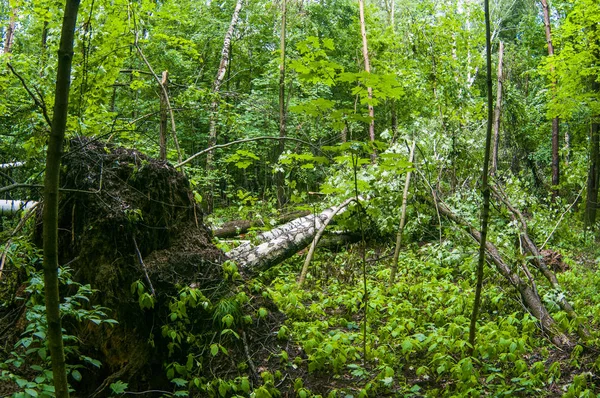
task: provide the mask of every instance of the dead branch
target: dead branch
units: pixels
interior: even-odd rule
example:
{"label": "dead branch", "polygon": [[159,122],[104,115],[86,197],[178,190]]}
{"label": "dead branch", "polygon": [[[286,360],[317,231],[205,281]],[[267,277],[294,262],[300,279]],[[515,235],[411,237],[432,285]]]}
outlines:
{"label": "dead branch", "polygon": [[[573,345],[569,338],[564,333],[560,331],[558,326],[550,314],[533,288],[527,283],[506,264],[495,245],[488,241],[486,243],[485,250],[489,261],[494,264],[502,276],[519,291],[526,307],[538,320],[543,331],[549,334],[551,341],[559,347],[569,347]],[[470,223],[451,211],[449,207],[444,203],[437,199],[439,212],[463,228],[476,242],[481,243],[481,234]]]}

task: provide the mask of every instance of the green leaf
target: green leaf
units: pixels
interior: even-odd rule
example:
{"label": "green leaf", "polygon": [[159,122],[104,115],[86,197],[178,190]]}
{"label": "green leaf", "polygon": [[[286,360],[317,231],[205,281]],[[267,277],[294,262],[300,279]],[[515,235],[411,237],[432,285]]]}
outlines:
{"label": "green leaf", "polygon": [[175,385],[179,387],[183,387],[187,385],[188,382],[186,380],[179,378],[175,378],[170,381],[175,384]]}
{"label": "green leaf", "polygon": [[110,388],[114,394],[123,394],[125,393],[127,388],[128,388],[128,383],[125,383],[119,380],[117,382],[110,384]]}
{"label": "green leaf", "polygon": [[210,346],[211,355],[213,356],[213,357],[217,355],[219,350],[218,344],[214,343]]}
{"label": "green leaf", "polygon": [[79,371],[75,369],[71,372],[71,376],[72,376],[74,380],[79,381],[77,382],[81,381],[82,377]]}

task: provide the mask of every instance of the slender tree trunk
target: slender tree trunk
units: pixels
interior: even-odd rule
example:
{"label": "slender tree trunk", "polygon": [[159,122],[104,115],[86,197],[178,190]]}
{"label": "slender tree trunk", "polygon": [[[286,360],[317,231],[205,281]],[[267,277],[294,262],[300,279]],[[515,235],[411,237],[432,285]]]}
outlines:
{"label": "slender tree trunk", "polygon": [[79,0],[67,0],[65,10],[58,53],[58,62],[54,110],[50,137],[48,143],[44,189],[43,228],[43,260],[46,310],[48,326],[48,338],[51,357],[55,392],[57,398],[69,397],[60,315],[60,304],[58,280],[58,193],[60,169],[64,138],[67,120],[74,33],[79,5]]}
{"label": "slender tree trunk", "polygon": [[[598,183],[600,168],[599,169],[600,153],[600,139],[599,122],[596,120],[591,123],[590,130],[589,168],[588,168],[587,191],[586,206],[584,216],[584,223],[586,228],[594,229],[596,217],[598,198]],[[593,83],[596,90],[598,89],[598,83]]]}
{"label": "slender tree trunk", "polygon": [[[219,95],[221,86],[226,73],[229,62],[229,55],[230,44],[234,30],[238,20],[243,0],[237,0],[230,24],[225,36],[221,54],[221,60],[213,86],[212,91],[213,97],[210,109],[210,117],[209,128],[208,147],[216,146],[217,134],[217,119],[219,104]],[[207,169],[212,169],[213,155],[211,151],[207,156]]]}
{"label": "slender tree trunk", "polygon": [[491,54],[491,37],[489,6],[489,0],[484,0],[484,8],[486,32],[486,56],[487,88],[487,100],[488,114],[482,180],[482,194],[483,198],[481,218],[481,227],[479,256],[477,268],[477,280],[474,305],[471,317],[469,337],[470,353],[473,353],[475,345],[476,324],[478,317],[479,309],[481,302],[481,296],[483,280],[483,274],[485,259],[487,231],[488,227],[490,192],[488,181],[493,117],[493,106]]}
{"label": "slender tree trunk", "polygon": [[[553,197],[558,196],[558,186],[560,178],[559,139],[559,130],[560,122],[558,117],[554,117],[552,120],[552,162],[552,175]],[[545,32],[548,49],[548,53],[550,57],[553,57],[554,53],[551,30],[550,17],[550,9],[547,0],[541,0],[545,28]],[[554,63],[552,60],[551,64],[552,88],[553,96],[556,96],[556,81],[554,75]]]}
{"label": "slender tree trunk", "polygon": [[162,76],[160,83],[162,87],[160,91],[160,114],[159,137],[160,140],[159,145],[160,152],[159,155],[159,159],[164,161],[167,157],[167,121],[168,123],[167,110],[168,106],[167,103],[167,99],[164,93],[168,93],[168,71],[163,71]]}
{"label": "slender tree trunk", "polygon": [[[364,0],[359,0],[359,13],[360,25],[362,41],[362,50],[364,61],[364,67],[366,72],[369,73],[371,71],[369,58],[367,37],[365,23]],[[374,110],[373,106],[371,102],[373,95],[372,88],[368,86],[367,89],[369,102],[368,107],[369,116],[371,120],[369,126],[369,135],[370,141],[375,141],[374,124]],[[372,155],[375,157],[375,154]]]}
{"label": "slender tree trunk", "polygon": [[44,77],[45,73],[46,64],[47,58],[47,49],[48,27],[48,21],[44,21],[44,23],[42,29],[41,45],[40,64],[40,77]]}
{"label": "slender tree trunk", "polygon": [[502,98],[503,78],[503,65],[504,43],[500,40],[499,46],[498,65],[497,88],[497,92],[494,116],[494,135],[492,151],[492,161],[490,173],[494,176],[497,170],[499,141]]}
{"label": "slender tree trunk", "polygon": [[[398,266],[398,261],[400,249],[402,245],[402,238],[405,224],[408,193],[409,189],[412,172],[410,170],[406,176],[405,184],[403,194],[400,223],[396,238],[396,242],[394,254],[393,256],[391,272],[389,284],[390,288],[394,284]],[[412,163],[414,159],[414,152],[416,144],[414,140],[410,150],[409,158],[409,162]]]}
{"label": "slender tree trunk", "polygon": [[[280,72],[279,81],[279,117],[280,121],[279,128],[279,135],[281,139],[279,143],[274,161],[277,162],[279,158],[285,149],[285,142],[284,138],[286,137],[286,116],[285,93],[285,77],[286,33],[286,0],[282,0],[281,30],[280,39],[280,63],[279,68]],[[280,208],[285,204],[284,180],[284,175],[282,171],[278,171],[275,176],[278,204]]]}
{"label": "slender tree trunk", "polygon": [[8,27],[6,31],[5,45],[3,50],[4,54],[12,54],[12,48],[14,41],[15,25],[16,27],[17,10],[16,6],[11,8],[11,12]]}

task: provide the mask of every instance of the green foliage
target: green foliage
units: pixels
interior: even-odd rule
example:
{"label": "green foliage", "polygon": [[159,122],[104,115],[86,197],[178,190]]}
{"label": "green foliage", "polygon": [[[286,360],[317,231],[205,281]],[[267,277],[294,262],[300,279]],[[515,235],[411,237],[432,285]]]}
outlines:
{"label": "green foliage", "polygon": [[[0,364],[0,381],[11,384],[15,384],[19,389],[11,396],[15,398],[30,397],[52,397],[54,393],[51,365],[46,337],[47,331],[47,323],[45,314],[43,281],[41,272],[34,272],[28,282],[26,290],[29,295],[26,305],[25,315],[28,325],[6,360]],[[64,297],[64,302],[59,306],[63,317],[63,324],[88,325],[92,328],[100,328],[117,324],[115,320],[109,318],[106,313],[107,309],[102,307],[89,305],[90,297],[96,292],[88,285],[82,285],[72,280],[71,270],[67,268],[61,268],[59,274],[59,281],[62,287],[69,289],[70,293]],[[102,364],[93,358],[80,354],[78,338],[71,334],[63,333],[63,340],[67,363],[67,373],[70,378],[70,382],[76,384],[82,382],[81,369],[92,368],[99,368]]]}

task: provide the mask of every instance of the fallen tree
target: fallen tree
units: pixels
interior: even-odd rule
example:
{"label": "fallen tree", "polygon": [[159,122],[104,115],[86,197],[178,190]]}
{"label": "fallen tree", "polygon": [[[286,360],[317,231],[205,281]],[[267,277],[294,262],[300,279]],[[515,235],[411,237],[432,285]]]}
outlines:
{"label": "fallen tree", "polygon": [[[498,249],[491,242],[487,241],[485,249],[488,259],[508,282],[519,291],[525,307],[538,321],[543,332],[547,333],[553,343],[560,347],[571,347],[573,344],[567,335],[561,332],[556,322],[548,311],[540,298],[534,281],[526,265],[522,264],[523,270],[530,280],[528,283],[519,276],[503,259]],[[444,203],[435,197],[435,203],[440,213],[463,228],[476,242],[481,243],[481,233],[468,222],[456,214]]]}
{"label": "fallen tree", "polygon": [[[496,198],[506,206],[509,211],[511,219],[520,226],[520,241],[523,248],[528,255],[528,261],[543,274],[553,288],[562,293],[562,289],[554,272],[548,267],[544,258],[537,246],[528,234],[528,227],[524,216],[517,208],[512,205],[504,193],[500,188],[494,187],[490,187],[493,194]],[[562,294],[558,296],[557,301],[559,305],[567,314],[572,320],[578,317],[571,305]]]}
{"label": "fallen tree", "polygon": [[298,218],[272,230],[259,234],[255,240],[256,244],[247,241],[226,253],[227,257],[235,262],[244,273],[251,274],[267,269],[289,258],[302,249],[308,246],[315,237],[318,231],[326,225],[336,213],[340,215],[346,208],[338,209],[339,206],[333,206],[317,214],[312,214]]}
{"label": "fallen tree", "polygon": [[[61,179],[63,188],[60,194],[58,243],[60,264],[69,264],[77,281],[98,290],[89,303],[105,307],[108,316],[119,323],[113,326],[68,320],[64,329],[78,337],[79,352],[103,363],[100,369],[83,366],[79,370],[85,383],[76,386],[80,396],[106,396],[109,385],[118,379],[128,382],[130,392],[170,389],[172,385],[165,375],[164,363],[187,363],[191,354],[194,359],[194,372],[207,379],[231,377],[231,363],[256,364],[236,371],[241,376],[248,376],[255,386],[262,384],[256,369],[279,370],[279,361],[274,365],[270,359],[273,353],[288,349],[291,357],[299,354],[295,345],[286,346],[272,331],[280,328],[284,318],[272,301],[247,290],[241,279],[229,278],[222,266],[225,256],[211,241],[211,233],[202,223],[202,214],[195,202],[186,177],[166,162],[149,158],[138,151],[83,138],[70,143],[74,156],[65,156]],[[226,326],[222,322],[224,309],[231,309],[236,332],[242,339],[220,338],[219,343],[227,354],[216,358],[209,347]],[[14,345],[28,323],[21,318],[14,328],[1,329],[0,339]],[[285,375],[279,390],[293,395],[293,382],[302,370],[287,367],[280,369]],[[16,302],[0,310],[0,318],[23,307]],[[4,273],[16,266],[7,255],[3,261]],[[268,316],[259,318],[255,310],[260,307],[267,308]],[[38,219],[35,240],[41,242],[41,224]],[[189,301],[191,291],[196,299]]]}
{"label": "fallen tree", "polygon": [[[257,220],[236,220],[227,222],[217,228],[212,229],[213,235],[218,238],[231,238],[248,232],[252,228],[256,228],[265,227],[265,222],[261,219]],[[310,211],[297,211],[281,215],[281,216],[275,220],[277,226],[278,225],[283,224],[303,216],[309,215]]]}

